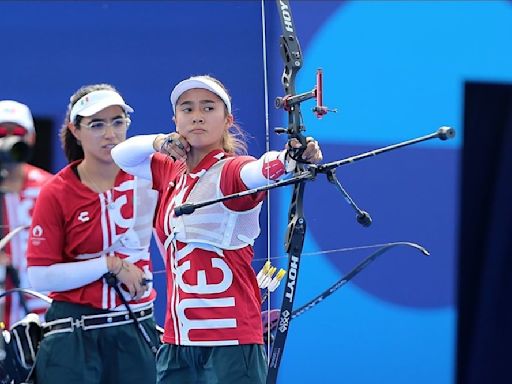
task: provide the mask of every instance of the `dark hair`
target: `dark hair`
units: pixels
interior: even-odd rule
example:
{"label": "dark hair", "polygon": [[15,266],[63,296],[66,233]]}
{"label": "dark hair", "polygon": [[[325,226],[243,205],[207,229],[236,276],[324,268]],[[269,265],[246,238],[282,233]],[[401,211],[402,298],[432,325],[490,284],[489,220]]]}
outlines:
{"label": "dark hair", "polygon": [[[232,126],[228,128],[222,139],[222,144],[224,152],[241,155],[247,154],[247,134],[237,123],[233,122]],[[201,77],[209,80],[214,82],[220,86],[225,91],[231,101],[231,97],[227,89],[222,82],[215,78],[209,75],[200,75],[195,77]],[[227,105],[225,107],[225,114],[228,115]]]}
{"label": "dark hair", "polygon": [[70,121],[70,116],[71,110],[75,103],[84,96],[94,91],[103,90],[111,90],[117,92],[117,90],[111,84],[95,84],[91,85],[87,85],[83,86],[79,89],[71,96],[69,105],[68,106],[65,118],[60,131],[60,135],[61,145],[69,162],[84,158],[83,148],[76,138],[69,129],[69,123],[72,123],[79,129],[82,118],[81,116],[77,116],[73,122]]}

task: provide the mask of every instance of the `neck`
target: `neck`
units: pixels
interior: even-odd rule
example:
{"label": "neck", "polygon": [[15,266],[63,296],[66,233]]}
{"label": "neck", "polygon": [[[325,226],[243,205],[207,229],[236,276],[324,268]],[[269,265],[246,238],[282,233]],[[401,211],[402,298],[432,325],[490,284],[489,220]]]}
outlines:
{"label": "neck", "polygon": [[214,148],[192,148],[187,154],[187,158],[186,163],[188,172],[192,172],[197,166],[204,158],[206,155],[212,151],[217,149],[222,150],[222,148],[218,148],[216,147]]}
{"label": "neck", "polygon": [[115,163],[109,164],[95,164],[92,161],[84,159],[77,167],[82,181],[86,185],[93,190],[97,192],[103,192],[114,187],[115,179],[119,171],[119,167]]}
{"label": "neck", "polygon": [[187,155],[186,166],[187,164],[187,169],[189,173],[193,171],[201,161],[204,158],[205,154],[200,154],[195,151],[191,150]]}

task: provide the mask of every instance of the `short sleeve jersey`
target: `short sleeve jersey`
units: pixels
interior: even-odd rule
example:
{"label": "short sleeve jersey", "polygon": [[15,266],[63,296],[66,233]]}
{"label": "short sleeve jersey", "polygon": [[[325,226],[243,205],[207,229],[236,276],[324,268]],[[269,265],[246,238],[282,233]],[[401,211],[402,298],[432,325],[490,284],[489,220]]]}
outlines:
{"label": "short sleeve jersey", "polygon": [[[167,239],[165,224],[174,213],[173,208],[185,201],[192,188],[201,181],[200,175],[207,171],[219,160],[228,156],[222,151],[213,151],[206,156],[191,173],[187,173],[184,162],[176,162],[160,154],[153,154],[151,165],[153,180],[153,186],[161,195],[155,226],[158,240],[165,256],[168,271],[167,288],[167,297],[168,301],[164,337],[164,342],[179,345],[188,345],[211,346],[245,344],[262,344],[261,301],[260,292],[251,263],[253,256],[253,249],[250,245],[234,250],[221,250],[211,246],[198,244],[188,244],[176,240],[165,250],[163,246]],[[240,171],[244,164],[255,159],[247,156],[229,157],[222,168],[220,179],[220,188],[223,195],[239,192],[247,189],[240,177]],[[231,210],[242,211],[254,208],[264,199],[265,193],[261,193],[223,202]]]}
{"label": "short sleeve jersey", "polygon": [[[35,208],[28,249],[28,266],[50,266],[57,263],[75,262],[80,269],[80,262],[95,257],[116,255],[121,258],[127,258],[146,273],[151,279],[151,265],[149,249],[153,217],[157,195],[148,182],[133,177],[121,170],[116,177],[114,188],[102,193],[95,192],[82,183],[76,173],[76,168],[80,161],[76,161],[67,166],[52,178],[42,190]],[[52,292],[50,298],[110,310],[123,310],[124,308],[114,289],[110,287],[102,277],[94,282],[72,290],[60,292]],[[133,309],[144,306],[155,299],[156,294],[152,286],[139,301],[131,301],[128,291],[119,286]],[[146,182],[146,188],[141,184]]]}

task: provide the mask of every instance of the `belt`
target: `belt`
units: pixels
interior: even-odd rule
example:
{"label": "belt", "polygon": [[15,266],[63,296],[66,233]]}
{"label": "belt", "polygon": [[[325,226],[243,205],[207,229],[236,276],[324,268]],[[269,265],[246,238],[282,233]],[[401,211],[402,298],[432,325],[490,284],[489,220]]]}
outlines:
{"label": "belt", "polygon": [[[108,327],[117,326],[128,324],[133,322],[129,315],[128,311],[120,311],[94,315],[82,315],[80,319],[75,319],[71,317],[59,319],[53,321],[47,322],[42,325],[42,329],[43,337],[58,333],[72,332],[76,329],[81,329],[85,331],[90,330]],[[133,311],[136,318],[141,321],[152,317],[153,313],[153,307],[148,307],[137,311]]]}

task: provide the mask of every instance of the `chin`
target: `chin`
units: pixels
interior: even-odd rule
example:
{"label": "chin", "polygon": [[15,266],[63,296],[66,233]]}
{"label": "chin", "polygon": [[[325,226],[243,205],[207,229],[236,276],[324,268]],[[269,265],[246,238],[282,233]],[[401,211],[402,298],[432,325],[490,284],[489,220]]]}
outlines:
{"label": "chin", "polygon": [[107,154],[103,153],[100,157],[99,155],[98,158],[102,163],[109,164],[114,162],[110,152],[109,150]]}

